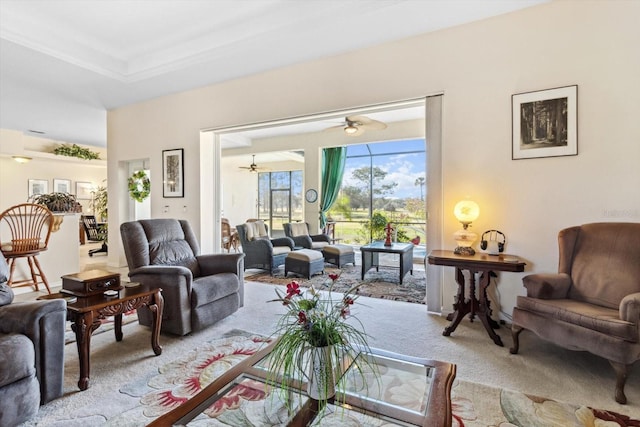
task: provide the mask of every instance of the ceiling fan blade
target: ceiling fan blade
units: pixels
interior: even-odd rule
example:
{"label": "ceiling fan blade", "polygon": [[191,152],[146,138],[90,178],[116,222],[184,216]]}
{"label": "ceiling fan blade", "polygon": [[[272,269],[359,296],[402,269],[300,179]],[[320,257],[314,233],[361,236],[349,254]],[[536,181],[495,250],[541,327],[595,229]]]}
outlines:
{"label": "ceiling fan blade", "polygon": [[343,124],[335,126],[333,126],[323,129],[323,131],[330,131],[343,130],[346,125],[346,124],[343,123]]}
{"label": "ceiling fan blade", "polygon": [[365,127],[367,129],[382,130],[387,128],[387,125],[381,121],[375,120],[365,116],[350,116],[345,119],[354,123],[358,126]]}

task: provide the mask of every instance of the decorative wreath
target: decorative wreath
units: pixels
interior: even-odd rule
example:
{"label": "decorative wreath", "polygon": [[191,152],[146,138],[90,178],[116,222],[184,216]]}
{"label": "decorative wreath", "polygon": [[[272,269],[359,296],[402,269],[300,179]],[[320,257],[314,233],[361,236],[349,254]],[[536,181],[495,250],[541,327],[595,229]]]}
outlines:
{"label": "decorative wreath", "polygon": [[141,170],[134,173],[128,180],[128,188],[131,198],[140,203],[150,196],[150,180],[144,171]]}

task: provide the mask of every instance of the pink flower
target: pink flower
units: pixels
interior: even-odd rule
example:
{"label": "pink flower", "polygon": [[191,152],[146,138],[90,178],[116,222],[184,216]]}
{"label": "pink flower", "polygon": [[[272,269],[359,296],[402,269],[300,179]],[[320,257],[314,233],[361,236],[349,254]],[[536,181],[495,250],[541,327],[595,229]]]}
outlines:
{"label": "pink flower", "polygon": [[354,299],[349,296],[345,296],[343,300],[343,303],[346,305],[353,305],[354,303]]}
{"label": "pink flower", "polygon": [[332,273],[328,275],[330,279],[334,282],[339,278],[339,274],[333,273]]}
{"label": "pink flower", "polygon": [[345,305],[341,310],[341,316],[346,319],[350,314],[350,310],[348,305]]}

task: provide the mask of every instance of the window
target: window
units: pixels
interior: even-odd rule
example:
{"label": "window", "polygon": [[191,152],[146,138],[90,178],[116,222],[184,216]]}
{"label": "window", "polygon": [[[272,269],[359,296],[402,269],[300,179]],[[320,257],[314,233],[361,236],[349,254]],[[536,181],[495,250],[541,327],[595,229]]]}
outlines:
{"label": "window", "polygon": [[409,241],[418,237],[424,243],[425,235],[426,161],[425,139],[415,139],[348,146],[344,177],[339,197],[329,213],[332,220],[336,222],[336,234],[347,243],[366,243],[384,238],[384,226],[390,221],[397,227],[398,241]]}
{"label": "window", "polygon": [[271,231],[282,231],[284,223],[303,220],[303,173],[301,170],[291,171],[268,172],[258,173],[258,218],[265,220]]}

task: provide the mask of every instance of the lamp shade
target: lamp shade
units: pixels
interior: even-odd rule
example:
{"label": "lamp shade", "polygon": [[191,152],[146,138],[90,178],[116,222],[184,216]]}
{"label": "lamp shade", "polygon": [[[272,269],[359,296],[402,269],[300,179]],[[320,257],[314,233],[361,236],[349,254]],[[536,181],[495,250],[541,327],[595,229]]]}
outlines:
{"label": "lamp shade", "polygon": [[476,202],[469,200],[462,200],[455,205],[454,210],[454,214],[457,219],[463,224],[469,224],[477,219],[479,215],[480,211],[478,204]]}

